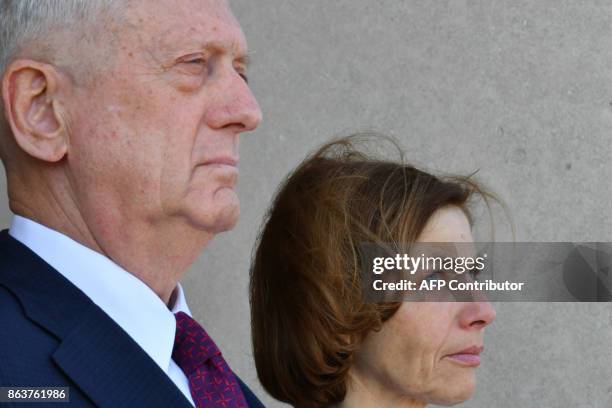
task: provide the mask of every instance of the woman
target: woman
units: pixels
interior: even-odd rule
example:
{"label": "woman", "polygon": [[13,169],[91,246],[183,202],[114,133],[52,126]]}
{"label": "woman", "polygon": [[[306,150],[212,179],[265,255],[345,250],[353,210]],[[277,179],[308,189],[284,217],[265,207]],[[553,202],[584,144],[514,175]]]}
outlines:
{"label": "woman", "polygon": [[495,312],[488,302],[439,302],[367,303],[362,298],[359,245],[367,242],[401,247],[414,242],[473,242],[467,207],[468,201],[474,192],[480,192],[476,184],[466,179],[443,180],[404,164],[375,160],[355,148],[355,137],[329,143],[304,161],[283,184],[269,212],[255,252],[251,275],[252,329],[256,367],[261,384],[273,397],[299,407],[420,407],[430,403],[450,405],[466,400],[472,395],[475,384],[475,368],[479,365],[483,342],[483,329],[495,319]]}

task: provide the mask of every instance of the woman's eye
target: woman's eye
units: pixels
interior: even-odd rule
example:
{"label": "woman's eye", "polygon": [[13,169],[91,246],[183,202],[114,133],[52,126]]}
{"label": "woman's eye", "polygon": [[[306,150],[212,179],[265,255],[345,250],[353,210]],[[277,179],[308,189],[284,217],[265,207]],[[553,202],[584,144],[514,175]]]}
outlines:
{"label": "woman's eye", "polygon": [[442,278],[441,273],[441,271],[433,271],[422,280],[430,281],[437,280]]}
{"label": "woman's eye", "polygon": [[468,273],[471,278],[475,281],[477,280],[478,276],[480,273],[481,272],[480,269],[475,268],[471,268]]}

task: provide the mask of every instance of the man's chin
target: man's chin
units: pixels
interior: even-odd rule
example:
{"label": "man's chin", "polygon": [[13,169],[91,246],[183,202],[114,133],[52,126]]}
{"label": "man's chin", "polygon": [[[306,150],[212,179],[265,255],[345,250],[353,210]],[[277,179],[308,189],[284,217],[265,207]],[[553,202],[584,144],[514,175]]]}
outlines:
{"label": "man's chin", "polygon": [[221,202],[215,202],[215,205],[195,208],[188,217],[191,224],[196,228],[214,234],[228,231],[234,228],[238,221],[240,213],[240,206],[237,197],[233,200],[224,200]]}

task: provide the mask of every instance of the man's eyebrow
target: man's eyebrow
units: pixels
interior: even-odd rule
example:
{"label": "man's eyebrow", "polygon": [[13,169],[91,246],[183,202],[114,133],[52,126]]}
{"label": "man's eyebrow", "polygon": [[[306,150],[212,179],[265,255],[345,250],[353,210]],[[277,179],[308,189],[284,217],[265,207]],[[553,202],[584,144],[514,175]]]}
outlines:
{"label": "man's eyebrow", "polygon": [[229,52],[235,56],[235,61],[246,66],[250,65],[252,60],[251,53],[246,52],[245,48],[236,41],[224,42],[215,41],[211,41],[203,44],[203,49],[210,52],[215,53],[224,53]]}

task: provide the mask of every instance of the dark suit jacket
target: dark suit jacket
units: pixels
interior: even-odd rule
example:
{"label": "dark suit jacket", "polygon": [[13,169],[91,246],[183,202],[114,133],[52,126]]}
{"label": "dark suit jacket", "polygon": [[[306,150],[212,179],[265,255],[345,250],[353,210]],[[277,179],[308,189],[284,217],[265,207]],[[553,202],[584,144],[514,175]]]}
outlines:
{"label": "dark suit jacket", "polygon": [[[14,407],[68,406],[85,407],[192,407],[189,402],[171,380],[147,354],[107,315],[82,292],[28,248],[10,236],[6,230],[0,233],[0,386],[69,387],[70,404],[15,403]],[[250,407],[264,407],[243,382],[238,379]]]}

